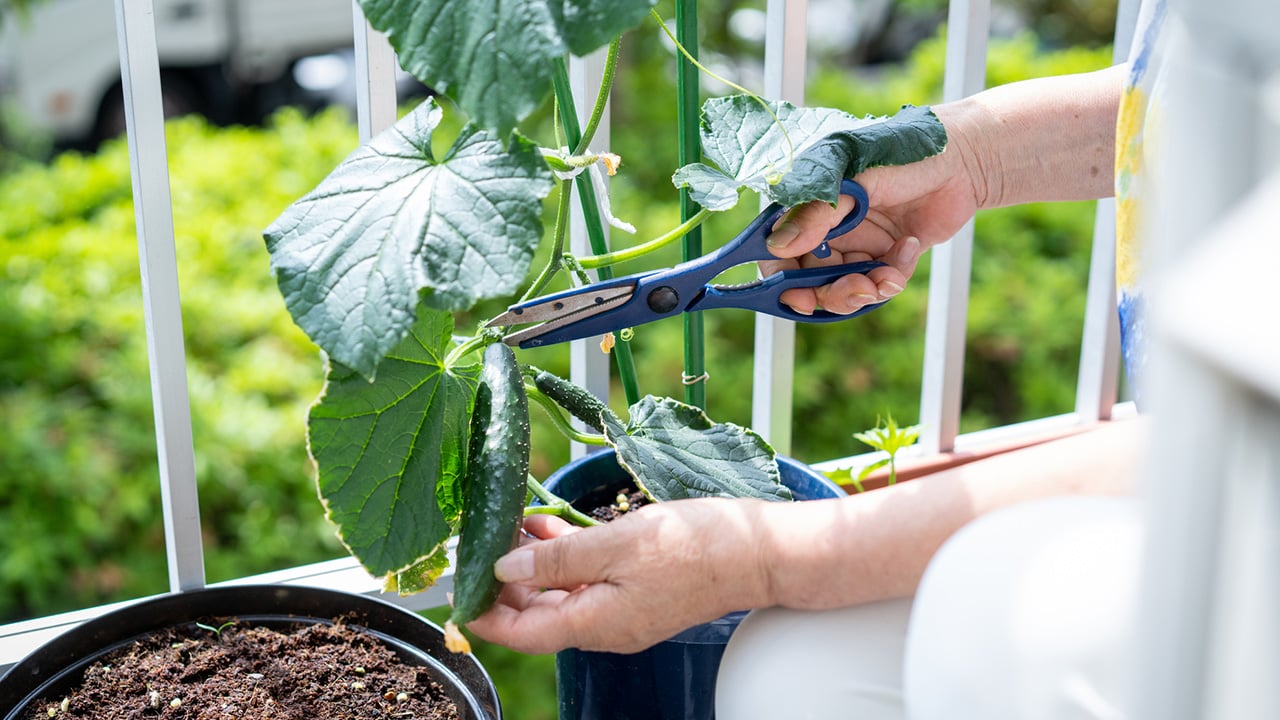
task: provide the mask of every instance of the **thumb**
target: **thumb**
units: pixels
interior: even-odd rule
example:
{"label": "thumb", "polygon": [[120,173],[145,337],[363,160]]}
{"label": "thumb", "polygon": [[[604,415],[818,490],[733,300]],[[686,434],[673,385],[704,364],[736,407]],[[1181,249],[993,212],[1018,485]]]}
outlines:
{"label": "thumb", "polygon": [[502,582],[544,588],[569,588],[598,581],[605,576],[605,564],[610,554],[602,550],[600,543],[592,541],[591,537],[600,534],[584,530],[547,540],[536,542],[516,548],[496,561],[494,567],[495,576]]}
{"label": "thumb", "polygon": [[812,201],[792,208],[781,218],[767,239],[767,243],[771,252],[776,256],[782,258],[790,258],[797,257],[813,250],[822,242],[828,232],[837,225],[854,207],[855,201],[851,196],[841,195],[835,207],[821,200]]}

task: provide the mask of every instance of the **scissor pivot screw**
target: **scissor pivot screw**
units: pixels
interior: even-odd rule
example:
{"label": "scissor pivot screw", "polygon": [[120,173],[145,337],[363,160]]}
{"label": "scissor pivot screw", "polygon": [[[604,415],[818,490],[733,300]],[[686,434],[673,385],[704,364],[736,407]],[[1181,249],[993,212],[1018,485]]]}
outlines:
{"label": "scissor pivot screw", "polygon": [[656,313],[664,314],[676,309],[679,303],[679,297],[677,292],[672,288],[668,286],[660,286],[651,291],[647,297],[647,303],[650,309]]}

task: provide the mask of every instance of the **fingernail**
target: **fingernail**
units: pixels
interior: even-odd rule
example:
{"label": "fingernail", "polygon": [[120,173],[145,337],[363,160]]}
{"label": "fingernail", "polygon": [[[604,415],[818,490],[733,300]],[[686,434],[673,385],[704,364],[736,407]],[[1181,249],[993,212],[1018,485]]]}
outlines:
{"label": "fingernail", "polygon": [[877,296],[862,293],[854,294],[854,298],[862,301],[862,305],[872,304],[880,302],[881,298]]}
{"label": "fingernail", "polygon": [[900,285],[891,281],[884,281],[877,286],[882,297],[887,298],[893,297],[902,292],[904,288]]}
{"label": "fingernail", "polygon": [[534,575],[534,554],[532,549],[519,548],[499,558],[494,564],[494,574],[501,582],[522,582],[532,579]]}
{"label": "fingernail", "polygon": [[898,261],[900,266],[905,266],[915,261],[918,257],[921,251],[919,239],[913,236],[906,238],[900,251]]}
{"label": "fingernail", "polygon": [[785,248],[798,236],[799,230],[795,225],[788,222],[785,222],[767,237],[767,245],[774,248]]}

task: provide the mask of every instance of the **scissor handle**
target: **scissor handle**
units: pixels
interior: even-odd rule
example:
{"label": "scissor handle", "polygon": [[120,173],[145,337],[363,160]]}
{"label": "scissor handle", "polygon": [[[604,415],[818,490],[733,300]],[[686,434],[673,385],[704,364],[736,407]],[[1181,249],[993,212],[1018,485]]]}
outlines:
{"label": "scissor handle", "polygon": [[855,199],[855,207],[836,227],[829,231],[822,243],[811,252],[817,257],[822,258],[829,257],[831,250],[826,241],[837,238],[851,231],[863,221],[868,213],[869,203],[866,191],[859,183],[847,178],[842,180],[840,194],[849,195]]}
{"label": "scissor handle", "polygon": [[[883,263],[875,262],[854,263],[837,266],[784,271],[748,287],[724,288],[709,287],[707,283],[726,270],[737,265],[776,258],[768,251],[766,239],[785,208],[775,203],[763,212],[734,239],[716,251],[668,269],[635,274],[542,298],[537,301],[540,307],[554,301],[621,287],[633,288],[629,300],[604,312],[593,313],[538,335],[536,339],[520,342],[521,347],[555,343],[645,323],[684,312],[719,307],[747,308],[777,316],[805,322],[828,322],[854,316],[820,311],[812,315],[803,315],[778,302],[778,296],[784,289],[822,285],[851,272],[868,272]],[[868,201],[866,191],[856,182],[846,179],[841,183],[841,193],[853,195],[857,206],[827,235],[828,239],[840,236],[856,227],[866,217]]]}
{"label": "scissor handle", "polygon": [[[730,267],[751,262],[778,259],[769,251],[766,241],[774,226],[788,208],[774,202],[761,212],[738,236],[715,252],[683,264],[675,269],[691,275],[702,269],[708,270],[699,282],[706,282]],[[847,178],[841,181],[840,194],[851,195],[855,201],[855,207],[826,236],[823,243],[811,252],[823,259],[831,254],[826,241],[842,236],[857,227],[866,217],[869,205],[867,193],[859,183]]]}
{"label": "scissor handle", "polygon": [[709,287],[704,295],[696,301],[690,309],[699,311],[716,308],[742,308],[800,322],[833,322],[859,316],[880,307],[887,301],[864,307],[853,313],[840,314],[820,309],[808,315],[796,311],[780,301],[780,294],[787,289],[817,287],[849,274],[865,274],[886,264],[879,261],[862,261],[840,265],[787,270],[776,273],[749,285],[732,287]]}

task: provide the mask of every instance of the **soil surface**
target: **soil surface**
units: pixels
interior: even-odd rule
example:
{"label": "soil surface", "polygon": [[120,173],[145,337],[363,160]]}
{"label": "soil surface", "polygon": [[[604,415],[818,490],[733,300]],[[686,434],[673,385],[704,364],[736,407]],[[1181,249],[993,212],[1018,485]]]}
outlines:
{"label": "soil surface", "polygon": [[652,502],[632,484],[620,489],[615,488],[598,491],[588,494],[573,504],[578,510],[599,521],[607,523]]}
{"label": "soil surface", "polygon": [[279,630],[232,621],[219,628],[219,621],[163,631],[117,651],[87,668],[83,685],[68,694],[38,702],[24,720],[77,719],[114,720],[159,718],[181,720],[366,720],[385,718],[411,718],[423,720],[458,720],[459,710],[422,668],[406,664],[378,640],[341,620],[334,624],[299,625]]}

